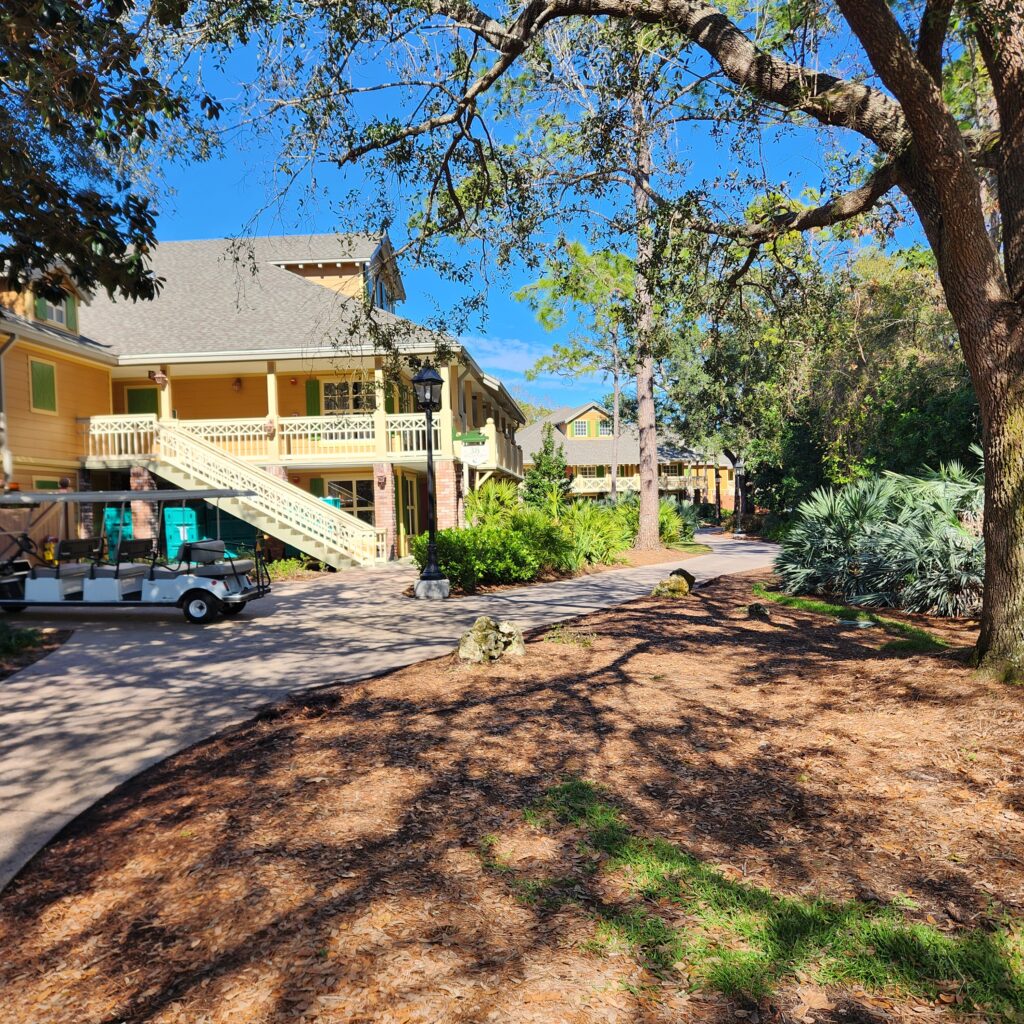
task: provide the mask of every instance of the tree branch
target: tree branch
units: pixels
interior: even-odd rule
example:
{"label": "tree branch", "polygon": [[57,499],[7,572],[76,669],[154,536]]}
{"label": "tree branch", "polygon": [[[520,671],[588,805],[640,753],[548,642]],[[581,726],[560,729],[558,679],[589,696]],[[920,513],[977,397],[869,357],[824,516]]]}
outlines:
{"label": "tree branch", "polygon": [[917,51],[918,59],[937,84],[942,84],[942,72],[943,50],[948,31],[953,4],[953,0],[926,0],[919,31]]}

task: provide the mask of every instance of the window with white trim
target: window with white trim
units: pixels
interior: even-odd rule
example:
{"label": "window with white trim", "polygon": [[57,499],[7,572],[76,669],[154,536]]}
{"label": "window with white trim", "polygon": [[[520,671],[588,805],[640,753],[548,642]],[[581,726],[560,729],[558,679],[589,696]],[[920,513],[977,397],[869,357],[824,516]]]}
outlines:
{"label": "window with white trim", "polygon": [[588,423],[584,420],[577,420],[573,422],[573,436],[580,437],[584,437],[588,436]]}
{"label": "window with white trim", "polygon": [[322,401],[322,415],[341,415],[356,412],[371,412],[375,407],[376,390],[373,381],[353,380],[325,381],[323,384]]}
{"label": "window with white trim", "polygon": [[45,314],[48,321],[64,326],[67,326],[68,316],[68,299],[66,297],[57,304],[45,299]]}
{"label": "window with white trim", "polygon": [[598,474],[598,467],[594,466],[580,466],[578,469],[578,475],[583,478],[596,478]]}
{"label": "window with white trim", "polygon": [[603,437],[608,437],[612,436],[612,423],[608,420],[601,420],[598,424],[598,436]]}

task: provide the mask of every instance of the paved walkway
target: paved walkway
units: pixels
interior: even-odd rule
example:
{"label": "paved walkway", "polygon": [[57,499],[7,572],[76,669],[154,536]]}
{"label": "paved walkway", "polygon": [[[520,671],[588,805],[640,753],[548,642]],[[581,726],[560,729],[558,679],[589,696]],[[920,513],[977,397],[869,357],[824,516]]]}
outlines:
{"label": "paved walkway", "polygon": [[353,681],[446,653],[477,616],[485,613],[533,628],[641,597],[676,564],[683,564],[700,579],[768,566],[776,553],[773,545],[712,535],[703,536],[715,552],[679,563],[612,571],[582,578],[444,602],[415,602],[400,595],[416,574],[406,565],[347,571],[314,584],[280,585],[268,599],[254,603],[241,618],[203,627],[187,626],[179,615],[142,609],[119,611],[75,609],[51,624],[43,612],[22,614],[18,623],[72,625],[75,635],[55,653],[0,683],[0,888],[70,820],[121,782],[174,753],[251,716],[258,707],[310,686]]}

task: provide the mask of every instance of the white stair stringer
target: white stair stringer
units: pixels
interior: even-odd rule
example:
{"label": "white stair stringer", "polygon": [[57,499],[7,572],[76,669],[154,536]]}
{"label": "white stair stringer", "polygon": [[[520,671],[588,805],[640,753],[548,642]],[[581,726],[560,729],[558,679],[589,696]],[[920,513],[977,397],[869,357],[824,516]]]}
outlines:
{"label": "white stair stringer", "polygon": [[371,564],[378,559],[377,532],[374,527],[266,471],[234,457],[173,423],[162,421],[157,425],[151,471],[176,486],[188,489],[210,488],[254,491],[251,496],[217,500],[220,507],[260,530],[335,568]]}

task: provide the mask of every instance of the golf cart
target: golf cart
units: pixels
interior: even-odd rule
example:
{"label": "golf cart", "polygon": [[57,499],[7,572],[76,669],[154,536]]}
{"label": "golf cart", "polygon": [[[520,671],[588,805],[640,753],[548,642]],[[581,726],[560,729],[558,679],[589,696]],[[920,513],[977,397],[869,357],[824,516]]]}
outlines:
{"label": "golf cart", "polygon": [[[107,536],[103,527],[98,537],[70,538],[69,511],[76,505],[120,505],[122,513],[118,521],[124,522],[124,508],[137,500],[159,505],[157,538],[162,537],[163,514],[166,504],[244,496],[251,492],[235,490],[153,491],[67,492],[10,492],[0,496],[0,512],[22,511],[28,517],[20,530],[0,531],[0,610],[11,614],[35,607],[180,607],[187,621],[203,624],[240,614],[249,601],[265,596],[270,590],[269,576],[258,545],[252,559],[231,556],[221,539],[188,539],[179,544],[172,558],[161,557],[158,539],[133,539],[121,531]],[[59,505],[65,538],[40,546],[30,535],[44,517],[34,511]]]}

